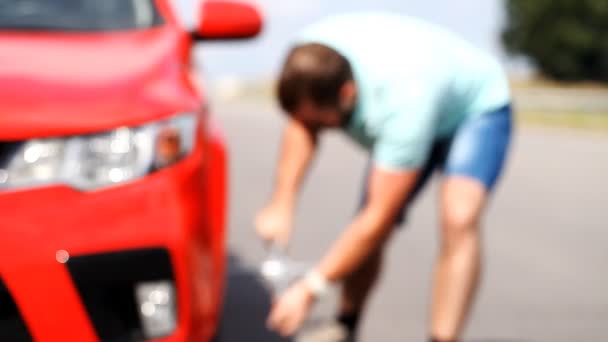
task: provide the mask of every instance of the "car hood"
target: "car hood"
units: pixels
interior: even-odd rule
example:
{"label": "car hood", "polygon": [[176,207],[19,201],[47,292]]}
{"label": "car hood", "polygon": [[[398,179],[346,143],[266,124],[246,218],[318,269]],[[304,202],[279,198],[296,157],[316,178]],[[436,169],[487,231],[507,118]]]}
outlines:
{"label": "car hood", "polygon": [[187,53],[187,41],[176,31],[165,27],[130,32],[96,33],[0,33],[0,140],[10,140],[95,132],[125,125],[134,125],[182,111],[191,111],[201,104],[187,77],[187,68],[180,64],[187,58],[180,58],[180,53]]}

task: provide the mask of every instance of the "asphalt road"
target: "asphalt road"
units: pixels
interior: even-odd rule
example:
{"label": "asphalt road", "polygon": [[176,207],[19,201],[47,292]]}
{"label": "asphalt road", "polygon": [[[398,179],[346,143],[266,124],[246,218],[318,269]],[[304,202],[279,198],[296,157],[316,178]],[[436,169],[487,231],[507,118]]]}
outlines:
{"label": "asphalt road", "polygon": [[[567,131],[520,128],[517,133],[508,168],[490,206],[485,220],[486,266],[481,291],[464,341],[526,342],[531,341],[565,342],[580,341],[608,341],[608,159],[608,137]],[[231,151],[230,274],[224,315],[218,342],[248,341],[283,341],[264,329],[264,321],[270,303],[269,294],[256,276],[255,267],[263,256],[263,249],[252,229],[252,219],[269,195],[282,123],[279,115],[268,106],[257,104],[214,104],[214,115],[223,125]],[[383,279],[372,299],[362,329],[362,342],[426,341],[430,279],[433,260],[437,250],[436,187],[435,182],[418,200],[412,209],[409,223],[392,240]],[[331,134],[323,140],[323,148],[302,195],[291,252],[299,260],[316,261],[352,217],[358,196],[366,155],[338,134]],[[318,305],[314,319],[330,318],[335,301],[335,296]]]}

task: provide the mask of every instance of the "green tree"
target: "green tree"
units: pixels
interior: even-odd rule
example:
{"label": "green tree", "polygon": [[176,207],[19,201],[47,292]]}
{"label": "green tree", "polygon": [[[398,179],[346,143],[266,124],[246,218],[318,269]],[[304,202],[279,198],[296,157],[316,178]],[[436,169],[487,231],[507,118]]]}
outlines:
{"label": "green tree", "polygon": [[503,33],[503,42],[508,52],[517,55],[529,56],[542,72],[548,76],[560,80],[594,80],[608,82],[608,0],[506,0],[508,23],[507,27]]}

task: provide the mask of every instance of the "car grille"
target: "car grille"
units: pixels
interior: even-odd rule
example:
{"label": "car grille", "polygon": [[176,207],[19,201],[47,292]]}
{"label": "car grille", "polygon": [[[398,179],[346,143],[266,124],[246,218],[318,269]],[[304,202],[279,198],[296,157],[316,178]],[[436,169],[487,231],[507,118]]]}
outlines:
{"label": "car grille", "polygon": [[5,284],[0,279],[0,341],[23,342],[28,342],[33,340],[23,320],[15,302],[14,301]]}
{"label": "car grille", "polygon": [[100,339],[105,342],[127,342],[144,340],[135,298],[135,285],[140,282],[170,280],[174,279],[168,252],[164,249],[142,249],[71,257],[67,263],[67,267],[72,277],[92,322]]}

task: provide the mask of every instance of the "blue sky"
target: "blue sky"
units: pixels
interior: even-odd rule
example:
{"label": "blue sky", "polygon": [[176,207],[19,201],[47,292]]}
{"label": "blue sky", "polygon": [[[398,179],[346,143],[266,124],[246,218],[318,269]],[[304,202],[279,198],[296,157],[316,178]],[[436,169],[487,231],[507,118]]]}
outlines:
{"label": "blue sky", "polygon": [[[499,35],[504,23],[504,0],[331,0],[248,0],[260,7],[265,17],[265,27],[261,36],[253,41],[234,43],[212,43],[202,44],[197,49],[197,57],[202,63],[207,77],[214,78],[223,77],[268,78],[275,74],[290,43],[290,37],[302,27],[328,14],[338,13],[351,10],[372,9],[390,10],[419,17],[451,29],[476,45],[494,54],[506,62],[507,60],[500,46]],[[185,21],[190,23],[195,19],[191,13],[197,0],[174,0]]]}

